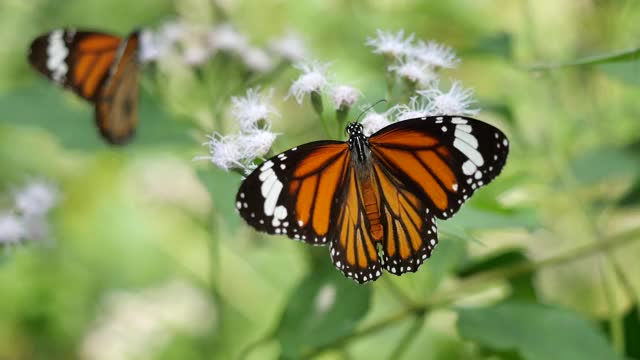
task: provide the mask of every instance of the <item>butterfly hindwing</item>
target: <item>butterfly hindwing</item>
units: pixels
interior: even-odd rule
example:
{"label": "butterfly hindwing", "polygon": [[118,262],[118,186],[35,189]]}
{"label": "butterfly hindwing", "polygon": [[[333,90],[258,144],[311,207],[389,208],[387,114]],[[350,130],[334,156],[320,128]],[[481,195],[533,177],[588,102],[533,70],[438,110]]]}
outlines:
{"label": "butterfly hindwing", "polygon": [[381,221],[384,231],[382,242],[383,257],[382,262],[385,269],[393,274],[400,275],[407,272],[415,272],[430,256],[438,241],[435,218],[424,199],[421,199],[386,170],[383,165],[374,163],[373,172],[380,200]]}
{"label": "butterfly hindwing", "polygon": [[337,216],[330,240],[330,252],[334,265],[346,276],[353,279],[359,283],[363,283],[376,280],[382,273],[376,242],[377,232],[382,230],[379,217],[373,214],[373,208],[368,215],[368,203],[373,204],[377,201],[375,192],[369,186],[370,180],[360,178],[354,168],[350,166],[347,171],[347,175],[339,199],[334,209]]}
{"label": "butterfly hindwing", "polygon": [[138,63],[137,59],[138,39],[138,34],[134,33],[121,44],[115,65],[110,71],[111,73],[103,85],[100,93],[97,97],[95,107],[96,122],[102,136],[112,144],[121,144],[127,141],[134,135],[137,122],[138,80]]}
{"label": "butterfly hindwing", "polygon": [[318,141],[296,147],[275,156],[264,162],[243,181],[236,198],[236,206],[241,216],[251,225],[257,229],[272,234],[280,234],[315,245],[326,245],[329,236],[337,194],[343,183],[349,159],[348,147],[345,142],[331,141]]}

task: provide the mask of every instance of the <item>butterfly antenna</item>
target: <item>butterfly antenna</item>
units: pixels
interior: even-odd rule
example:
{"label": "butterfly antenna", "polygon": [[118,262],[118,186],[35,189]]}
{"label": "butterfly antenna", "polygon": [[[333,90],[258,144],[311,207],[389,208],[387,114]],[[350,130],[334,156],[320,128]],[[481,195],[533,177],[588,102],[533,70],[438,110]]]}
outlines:
{"label": "butterfly antenna", "polygon": [[364,110],[358,117],[356,121],[357,122],[359,122],[362,116],[366,114],[368,112],[373,108],[382,102],[387,102],[387,100],[386,99],[383,99],[379,100],[375,103]]}

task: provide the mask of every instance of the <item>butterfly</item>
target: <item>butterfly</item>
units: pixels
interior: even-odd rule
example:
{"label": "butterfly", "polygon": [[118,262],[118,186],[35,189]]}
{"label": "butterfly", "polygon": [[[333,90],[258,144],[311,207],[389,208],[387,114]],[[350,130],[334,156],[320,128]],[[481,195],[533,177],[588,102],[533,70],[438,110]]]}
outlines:
{"label": "butterfly", "polygon": [[101,135],[108,142],[115,145],[126,143],[134,134],[137,121],[139,32],[133,32],[125,38],[99,32],[58,29],[35,38],[30,47],[28,57],[29,61],[34,68],[55,83],[71,90],[81,97],[91,102],[95,107],[95,120]]}
{"label": "butterfly", "polygon": [[350,123],[346,129],[348,141],[316,141],[292,148],[265,161],[243,180],[236,197],[237,210],[247,223],[258,230],[272,234],[280,234],[314,245],[329,245],[332,262],[344,275],[360,283],[377,280],[384,270],[396,275],[416,271],[430,256],[438,241],[436,219],[450,218],[477,189],[493,180],[502,170],[508,156],[509,142],[503,132],[493,126],[473,118],[458,116],[431,116],[396,122],[367,137],[360,123]]}

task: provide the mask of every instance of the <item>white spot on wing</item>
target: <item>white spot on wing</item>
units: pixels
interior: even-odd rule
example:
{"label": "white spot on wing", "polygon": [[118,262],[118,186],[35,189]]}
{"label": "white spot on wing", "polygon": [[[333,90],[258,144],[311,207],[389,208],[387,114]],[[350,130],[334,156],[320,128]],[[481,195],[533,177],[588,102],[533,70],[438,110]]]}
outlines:
{"label": "white spot on wing", "polygon": [[466,156],[470,160],[477,166],[482,166],[484,163],[483,157],[478,150],[474,148],[466,142],[456,138],[454,141],[453,145]]}
{"label": "white spot on wing", "polygon": [[51,73],[51,76],[54,81],[60,83],[64,82],[68,69],[68,67],[65,60],[69,53],[63,38],[64,32],[63,30],[56,30],[51,32],[48,39],[47,54],[47,60],[46,64],[47,68]]}

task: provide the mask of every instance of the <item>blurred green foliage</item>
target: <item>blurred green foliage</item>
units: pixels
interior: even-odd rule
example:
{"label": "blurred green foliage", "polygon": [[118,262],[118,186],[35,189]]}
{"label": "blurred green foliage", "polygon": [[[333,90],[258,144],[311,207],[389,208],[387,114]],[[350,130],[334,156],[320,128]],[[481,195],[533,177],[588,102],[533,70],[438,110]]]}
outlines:
{"label": "blurred green foliage", "polygon": [[[205,293],[209,323],[194,334],[164,326],[137,358],[160,359],[306,358],[329,359],[640,359],[640,202],[640,147],[639,62],[640,4],[631,0],[539,1],[297,1],[238,1],[172,0],[105,1],[3,0],[0,4],[0,188],[5,193],[32,177],[45,177],[59,184],[63,198],[51,219],[54,242],[28,244],[3,250],[0,267],[0,359],[110,359],[111,350],[139,335],[154,316],[151,308],[136,308],[119,324],[130,331],[106,333],[97,352],[87,350],[90,337],[103,322],[113,318],[113,293],[135,295],[175,278]],[[153,26],[177,17],[205,25],[228,20],[259,45],[291,27],[302,34],[315,57],[332,62],[337,80],[360,87],[369,103],[385,96],[384,62],[363,45],[376,29],[405,31],[452,46],[462,57],[462,66],[445,74],[473,88],[483,110],[478,117],[499,126],[511,137],[511,153],[503,175],[481,191],[450,221],[440,222],[440,246],[419,272],[398,277],[387,274],[374,284],[359,286],[332,269],[326,248],[313,249],[285,238],[254,233],[235,215],[233,198],[241,177],[191,159],[207,152],[201,145],[208,131],[234,129],[224,116],[231,95],[243,95],[247,83],[238,80],[238,66],[218,59],[197,70],[171,63],[148,67],[143,74],[138,135],[129,147],[115,149],[103,144],[94,127],[92,106],[42,79],[26,64],[26,50],[32,37],[61,26],[85,27],[124,34],[134,28]],[[280,102],[296,73],[287,67],[274,78],[246,80],[275,89],[283,117],[273,124],[279,134],[274,152],[318,138],[323,129],[309,106],[300,107],[291,100]]]}

